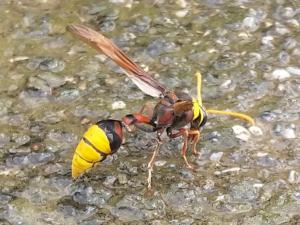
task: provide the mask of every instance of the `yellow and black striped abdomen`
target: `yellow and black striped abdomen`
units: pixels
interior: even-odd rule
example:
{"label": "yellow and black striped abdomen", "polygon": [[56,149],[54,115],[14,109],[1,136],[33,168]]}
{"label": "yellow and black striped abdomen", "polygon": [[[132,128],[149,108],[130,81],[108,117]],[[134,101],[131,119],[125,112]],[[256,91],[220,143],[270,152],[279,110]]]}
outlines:
{"label": "yellow and black striped abdomen", "polygon": [[123,137],[122,126],[121,121],[115,120],[102,120],[96,124],[91,126],[83,136],[76,148],[75,151],[72,162],[72,177],[76,178],[90,168],[94,166],[94,164],[105,159],[107,155],[112,154],[118,150],[122,143]]}

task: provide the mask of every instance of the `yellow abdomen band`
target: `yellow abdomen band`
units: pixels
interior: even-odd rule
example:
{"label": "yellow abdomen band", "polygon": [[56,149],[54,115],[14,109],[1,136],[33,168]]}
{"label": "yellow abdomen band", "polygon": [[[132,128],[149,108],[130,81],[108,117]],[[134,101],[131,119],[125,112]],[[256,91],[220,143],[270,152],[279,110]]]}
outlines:
{"label": "yellow abdomen band", "polygon": [[92,125],[84,135],[84,138],[88,140],[95,148],[106,154],[111,154],[110,143],[105,133],[100,127],[96,125]]}
{"label": "yellow abdomen band", "polygon": [[72,162],[72,176],[74,179],[86,171],[86,170],[92,168],[95,163],[100,161],[107,155],[111,153],[110,144],[105,132],[97,125],[94,125],[89,128],[80,141],[75,150]]}

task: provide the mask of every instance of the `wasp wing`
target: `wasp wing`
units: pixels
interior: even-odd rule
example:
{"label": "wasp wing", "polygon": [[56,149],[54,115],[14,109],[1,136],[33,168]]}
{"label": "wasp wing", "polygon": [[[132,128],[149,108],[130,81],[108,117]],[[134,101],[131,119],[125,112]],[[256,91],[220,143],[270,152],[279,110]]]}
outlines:
{"label": "wasp wing", "polygon": [[97,50],[98,50],[107,56],[126,71],[126,75],[145,93],[151,96],[156,97],[161,97],[165,93],[166,89],[165,87],[154,79],[135,63],[117,46],[109,39],[104,36],[100,33],[90,28],[83,25],[75,24],[67,26],[67,30]]}

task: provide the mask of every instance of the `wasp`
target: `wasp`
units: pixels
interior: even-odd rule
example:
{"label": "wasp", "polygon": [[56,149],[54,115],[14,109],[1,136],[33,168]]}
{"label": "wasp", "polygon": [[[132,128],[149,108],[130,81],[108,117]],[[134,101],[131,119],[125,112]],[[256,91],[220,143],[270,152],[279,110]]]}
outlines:
{"label": "wasp", "polygon": [[194,154],[198,154],[196,146],[200,139],[200,132],[206,123],[208,114],[216,114],[227,115],[243,119],[254,125],[254,120],[250,117],[242,113],[222,111],[211,109],[205,109],[202,103],[201,90],[201,76],[200,72],[196,72],[197,82],[197,98],[193,98],[185,92],[170,90],[156,80],[146,72],[130,58],[116,45],[109,39],[100,33],[86,26],[77,24],[73,24],[66,27],[68,31],[111,59],[124,70],[124,74],[128,76],[137,86],[144,93],[158,99],[158,101],[153,108],[149,104],[145,104],[140,111],[130,114],[124,116],[121,121],[117,120],[103,120],[92,126],[88,130],[83,136],[75,151],[72,163],[72,176],[77,177],[91,167],[97,162],[104,160],[107,155],[115,153],[121,145],[124,138],[124,130],[133,131],[132,127],[138,128],[147,132],[155,132],[157,144],[148,165],[148,188],[151,188],[151,181],[154,162],[162,143],[162,135],[165,131],[169,138],[183,137],[183,146],[181,150],[181,154],[187,167],[194,170],[194,166],[189,163],[186,156],[189,141]]}

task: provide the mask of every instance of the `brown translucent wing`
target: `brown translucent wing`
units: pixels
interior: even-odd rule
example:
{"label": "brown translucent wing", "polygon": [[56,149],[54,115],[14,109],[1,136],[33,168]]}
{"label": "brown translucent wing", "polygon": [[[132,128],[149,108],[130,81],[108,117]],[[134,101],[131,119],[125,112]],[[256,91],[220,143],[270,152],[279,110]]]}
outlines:
{"label": "brown translucent wing", "polygon": [[101,52],[107,56],[126,71],[129,78],[131,78],[136,85],[145,93],[151,96],[156,97],[161,97],[165,93],[166,89],[164,86],[155,80],[140,67],[136,64],[117,46],[109,39],[104,36],[100,33],[90,28],[83,25],[75,24],[67,26],[67,30],[97,50]]}

